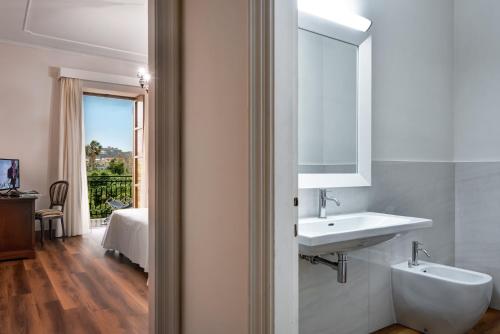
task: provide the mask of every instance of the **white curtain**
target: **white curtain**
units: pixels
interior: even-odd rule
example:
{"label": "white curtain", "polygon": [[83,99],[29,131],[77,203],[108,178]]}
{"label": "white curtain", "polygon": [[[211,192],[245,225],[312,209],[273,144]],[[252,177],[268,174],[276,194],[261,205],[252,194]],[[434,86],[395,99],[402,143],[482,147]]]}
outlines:
{"label": "white curtain", "polygon": [[84,141],[84,127],[82,105],[82,90],[80,80],[69,78],[60,78],[60,109],[59,152],[58,175],[60,180],[65,180],[69,182],[69,187],[64,216],[65,226],[67,236],[71,236],[80,235],[88,232],[90,220],[86,171]]}

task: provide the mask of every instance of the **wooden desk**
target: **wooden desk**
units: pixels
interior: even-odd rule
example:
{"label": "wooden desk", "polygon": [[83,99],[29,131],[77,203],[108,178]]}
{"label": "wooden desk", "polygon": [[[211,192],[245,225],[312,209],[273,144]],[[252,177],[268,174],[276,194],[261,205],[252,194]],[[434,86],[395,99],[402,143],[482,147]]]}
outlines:
{"label": "wooden desk", "polygon": [[4,260],[22,258],[35,258],[35,253],[34,247],[35,245],[35,202],[38,197],[32,196],[22,196],[24,197],[14,198],[0,197],[0,260]]}

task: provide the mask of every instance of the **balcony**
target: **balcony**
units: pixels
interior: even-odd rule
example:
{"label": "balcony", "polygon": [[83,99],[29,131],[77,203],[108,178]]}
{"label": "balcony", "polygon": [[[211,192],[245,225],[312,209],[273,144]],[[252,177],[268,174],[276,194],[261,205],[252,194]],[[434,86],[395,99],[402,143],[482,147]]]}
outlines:
{"label": "balcony", "polygon": [[97,219],[104,218],[110,215],[112,211],[112,209],[106,202],[111,198],[118,200],[124,203],[131,203],[133,196],[133,183],[132,176],[122,176],[107,175],[103,176],[87,176],[88,182],[88,189],[90,213],[91,219]]}

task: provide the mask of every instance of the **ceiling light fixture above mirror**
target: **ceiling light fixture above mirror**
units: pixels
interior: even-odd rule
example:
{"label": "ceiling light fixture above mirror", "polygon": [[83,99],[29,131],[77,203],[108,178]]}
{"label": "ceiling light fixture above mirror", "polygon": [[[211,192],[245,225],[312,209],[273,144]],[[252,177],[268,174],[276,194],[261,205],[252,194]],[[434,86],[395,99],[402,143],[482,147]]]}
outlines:
{"label": "ceiling light fixture above mirror", "polygon": [[360,31],[365,32],[369,29],[372,23],[371,20],[351,12],[340,6],[330,0],[298,0],[298,10],[304,13],[322,18],[323,19]]}

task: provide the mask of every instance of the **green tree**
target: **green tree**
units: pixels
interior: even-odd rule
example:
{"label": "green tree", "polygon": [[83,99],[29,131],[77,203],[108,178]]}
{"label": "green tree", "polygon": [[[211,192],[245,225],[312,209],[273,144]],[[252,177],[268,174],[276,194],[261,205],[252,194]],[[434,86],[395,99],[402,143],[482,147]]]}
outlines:
{"label": "green tree", "polygon": [[102,149],[102,145],[98,142],[96,140],[92,140],[89,145],[86,145],[85,150],[86,155],[89,159],[89,167],[90,171],[95,169],[95,164],[97,156],[101,153]]}
{"label": "green tree", "polygon": [[123,160],[121,159],[119,159],[113,158],[109,163],[108,169],[110,170],[112,174],[119,175],[123,175],[125,172],[125,164]]}

